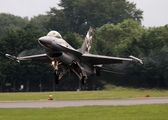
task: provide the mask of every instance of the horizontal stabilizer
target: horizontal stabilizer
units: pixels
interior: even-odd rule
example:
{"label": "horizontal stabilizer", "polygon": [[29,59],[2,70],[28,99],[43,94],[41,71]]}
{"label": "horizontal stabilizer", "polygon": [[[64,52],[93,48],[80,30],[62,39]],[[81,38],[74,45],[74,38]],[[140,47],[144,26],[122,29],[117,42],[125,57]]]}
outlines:
{"label": "horizontal stabilizer", "polygon": [[17,58],[16,56],[13,56],[9,54],[5,54],[6,58],[7,56],[8,58],[13,60],[19,63],[20,62]]}
{"label": "horizontal stabilizer", "polygon": [[123,72],[119,72],[111,70],[107,68],[101,67],[95,66],[102,71],[111,73],[116,74],[126,74]]}

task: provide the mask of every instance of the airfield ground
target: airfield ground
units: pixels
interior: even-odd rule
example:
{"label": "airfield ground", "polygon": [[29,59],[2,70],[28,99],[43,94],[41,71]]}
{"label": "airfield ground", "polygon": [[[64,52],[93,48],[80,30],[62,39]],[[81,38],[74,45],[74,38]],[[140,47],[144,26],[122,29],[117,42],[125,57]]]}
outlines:
{"label": "airfield ground", "polygon": [[33,100],[47,100],[50,94],[51,95],[52,95],[54,100],[71,100],[88,99],[102,99],[119,98],[134,98],[151,97],[163,97],[168,96],[168,90],[149,89],[141,89],[125,88],[117,87],[115,88],[110,90],[96,91],[74,91],[52,92],[30,92],[6,93],[0,93],[0,101],[8,101]]}
{"label": "airfield ground", "polygon": [[[70,107],[63,107],[53,108],[49,107],[37,108],[0,108],[0,119],[11,120],[11,119],[20,120],[28,120],[32,119],[39,120],[68,120],[66,119],[72,120],[70,119],[77,120],[79,119],[84,120],[84,119],[91,120],[113,120],[111,119],[120,120],[131,120],[129,119],[136,120],[160,120],[167,120],[168,116],[167,112],[168,104],[162,104],[164,103],[160,104],[154,104],[132,105],[105,105],[107,106],[100,105],[92,106]],[[168,96],[168,90],[156,90],[158,89],[150,90],[139,89],[121,88],[114,88],[116,89],[105,91],[81,91],[77,92],[77,91],[70,92],[66,91],[62,92],[35,92],[7,93],[0,93],[0,101],[2,102],[6,102],[13,101],[11,102],[20,101],[30,101],[34,100],[38,102],[39,101],[46,101],[50,94],[51,95],[52,95],[55,101],[60,100],[80,100],[85,99],[83,100],[90,99],[109,99],[132,98],[139,98],[141,99],[149,96],[150,97],[163,97]]]}
{"label": "airfield ground", "polygon": [[141,105],[121,106],[94,106],[74,107],[54,108],[6,108],[0,109],[0,119],[5,120],[53,120],[101,120],[167,120],[168,116],[167,112],[168,104],[156,104],[152,105]]}

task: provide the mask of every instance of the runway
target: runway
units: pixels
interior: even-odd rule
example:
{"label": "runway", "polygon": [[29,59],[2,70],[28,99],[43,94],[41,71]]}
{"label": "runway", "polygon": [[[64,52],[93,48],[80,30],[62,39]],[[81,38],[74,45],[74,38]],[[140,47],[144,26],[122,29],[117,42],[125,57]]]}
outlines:
{"label": "runway", "polygon": [[147,98],[134,98],[116,99],[109,99],[91,100],[62,100],[42,101],[23,101],[5,102],[0,102],[0,108],[36,108],[53,107],[66,107],[73,106],[71,107],[86,106],[103,105],[115,105],[113,106],[122,105],[128,105],[145,104],[159,104],[168,103],[168,97],[151,97]]}

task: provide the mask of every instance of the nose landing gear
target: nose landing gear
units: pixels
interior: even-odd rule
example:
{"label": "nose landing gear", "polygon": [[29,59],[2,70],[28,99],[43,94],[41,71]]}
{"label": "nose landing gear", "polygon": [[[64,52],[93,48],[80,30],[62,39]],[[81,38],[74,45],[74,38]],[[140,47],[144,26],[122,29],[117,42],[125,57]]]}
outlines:
{"label": "nose landing gear", "polygon": [[52,64],[54,68],[53,74],[54,72],[55,82],[57,84],[59,84],[59,79],[58,68],[59,62],[57,61],[52,61]]}

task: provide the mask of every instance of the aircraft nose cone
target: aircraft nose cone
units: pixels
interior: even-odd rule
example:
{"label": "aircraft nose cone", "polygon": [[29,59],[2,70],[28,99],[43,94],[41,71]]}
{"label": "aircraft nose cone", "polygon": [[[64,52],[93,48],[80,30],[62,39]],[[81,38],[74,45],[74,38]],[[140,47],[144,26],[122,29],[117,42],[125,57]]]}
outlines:
{"label": "aircraft nose cone", "polygon": [[39,43],[44,46],[47,47],[45,46],[49,46],[52,42],[52,41],[49,37],[45,36],[46,37],[42,37],[38,39]]}

